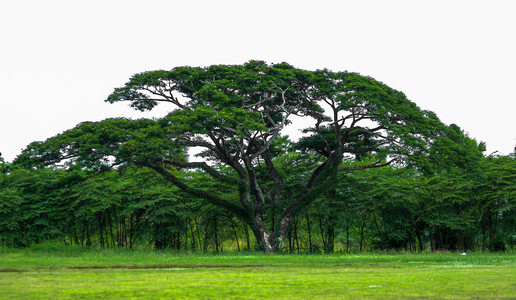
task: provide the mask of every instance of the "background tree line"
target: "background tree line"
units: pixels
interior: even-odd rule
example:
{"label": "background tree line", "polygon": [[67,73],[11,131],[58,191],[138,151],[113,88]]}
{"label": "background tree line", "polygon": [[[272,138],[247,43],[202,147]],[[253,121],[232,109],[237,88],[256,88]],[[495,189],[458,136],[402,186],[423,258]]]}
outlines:
{"label": "background tree line", "polygon": [[[359,170],[340,174],[337,182],[294,219],[281,251],[300,253],[330,253],[336,251],[350,252],[377,250],[439,251],[444,250],[485,250],[496,251],[514,248],[516,241],[516,161],[514,155],[479,157],[473,161],[461,162],[464,156],[457,155],[448,159],[448,164],[438,167],[435,163],[427,162],[433,168],[389,167]],[[0,183],[0,245],[10,247],[24,247],[47,241],[83,246],[106,248],[118,247],[156,249],[168,248],[183,251],[240,251],[260,249],[248,225],[224,210],[182,191],[151,170],[132,166],[110,170],[95,176],[85,170],[28,169],[4,163]],[[284,149],[277,157],[278,169],[286,179],[286,192],[294,200],[300,180],[316,161],[311,154]],[[176,170],[177,175],[195,186],[225,197],[239,197],[234,191],[213,181],[201,172]],[[272,232],[279,216],[272,205],[265,208],[260,217]],[[440,155],[451,155],[443,148]],[[355,161],[347,161],[342,164],[354,165]]]}

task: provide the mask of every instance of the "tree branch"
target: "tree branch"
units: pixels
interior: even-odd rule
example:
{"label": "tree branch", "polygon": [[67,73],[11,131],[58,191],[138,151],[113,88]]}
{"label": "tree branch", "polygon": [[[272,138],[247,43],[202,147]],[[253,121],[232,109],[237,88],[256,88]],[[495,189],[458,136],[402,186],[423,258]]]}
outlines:
{"label": "tree branch", "polygon": [[350,171],[368,169],[373,168],[377,168],[387,166],[397,160],[394,159],[382,164],[380,164],[381,160],[378,161],[372,164],[361,166],[345,167],[341,167],[340,166],[339,171]]}
{"label": "tree branch", "polygon": [[195,196],[202,198],[217,206],[222,207],[230,211],[244,220],[247,220],[247,222],[251,222],[250,217],[246,211],[241,207],[219,197],[218,197],[212,193],[199,189],[193,188],[186,184],[164,168],[163,166],[157,164],[133,160],[133,162],[150,168],[154,170],[160,174],[166,179],[184,191]]}
{"label": "tree branch", "polygon": [[283,180],[277,171],[270,157],[269,149],[262,154],[262,156],[266,164],[268,171],[275,183],[274,188],[272,192],[268,193],[268,195],[274,205],[279,206],[280,206],[281,202],[279,198],[284,186],[284,182]]}
{"label": "tree branch", "polygon": [[235,178],[222,174],[218,171],[204,162],[185,162],[163,158],[162,157],[162,161],[171,165],[184,168],[194,168],[201,169],[213,177],[221,181],[232,184],[239,184],[240,181],[236,178]]}

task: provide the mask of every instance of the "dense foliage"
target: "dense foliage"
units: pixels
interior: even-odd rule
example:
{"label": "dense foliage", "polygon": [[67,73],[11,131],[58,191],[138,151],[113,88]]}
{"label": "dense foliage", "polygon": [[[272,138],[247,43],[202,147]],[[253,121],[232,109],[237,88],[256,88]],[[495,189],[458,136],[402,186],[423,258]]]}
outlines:
{"label": "dense foliage", "polygon": [[[475,172],[444,171],[427,176],[412,168],[396,168],[390,167],[358,170],[341,174],[337,185],[317,198],[295,218],[283,247],[284,251],[307,253],[372,250],[409,250],[413,251],[442,250],[504,250],[516,246],[516,175],[515,155],[480,157]],[[0,245],[12,247],[23,247],[46,241],[107,248],[119,247],[157,249],[168,248],[189,251],[253,250],[260,247],[253,237],[249,226],[226,211],[182,191],[149,169],[128,167],[107,171],[95,176],[84,170],[69,171],[48,169],[27,170],[19,168],[0,177]],[[288,152],[278,158],[279,170],[286,180],[286,188],[293,199],[299,191],[300,180],[315,162],[312,156],[295,152]],[[236,197],[236,193],[227,187],[217,184],[201,172],[176,171],[176,175],[196,186],[219,196]],[[272,230],[278,217],[269,206],[261,216],[268,228]]]}
{"label": "dense foliage", "polygon": [[[87,122],[45,141],[31,143],[11,166],[2,163],[0,241],[7,246],[24,246],[50,239],[60,239],[68,243],[106,247],[146,247],[217,251],[224,247],[238,249],[255,247],[270,252],[290,250],[313,252],[358,249],[499,249],[514,246],[515,156],[483,157],[484,146],[466,136],[457,125],[446,126],[431,112],[421,110],[401,93],[373,79],[348,72],[308,71],[297,69],[285,63],[273,65],[252,61],[243,65],[200,68],[182,67],[167,71],[154,71],[134,75],[124,87],[118,88],[108,97],[107,102],[127,101],[138,110],[150,110],[160,103],[172,104],[172,111],[163,118],[155,120],[110,119],[99,122]],[[302,118],[303,136],[293,143],[282,131],[297,118]],[[187,156],[189,149],[202,149],[195,161]]]}

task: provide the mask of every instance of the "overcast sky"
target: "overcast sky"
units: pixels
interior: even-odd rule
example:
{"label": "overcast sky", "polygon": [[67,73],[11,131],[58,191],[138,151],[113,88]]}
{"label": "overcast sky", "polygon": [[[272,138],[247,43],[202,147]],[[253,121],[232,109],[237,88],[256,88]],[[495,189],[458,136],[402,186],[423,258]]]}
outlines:
{"label": "overcast sky", "polygon": [[241,64],[252,59],[276,63],[285,61],[299,68],[311,70],[326,68],[336,71],[350,71],[373,77],[404,93],[422,109],[432,110],[447,124],[455,123],[479,141],[487,141],[488,154],[497,150],[504,154],[511,154],[516,144],[516,16],[516,2],[510,0],[470,1],[392,1],[324,1],[244,1],[163,1],[153,0],[51,1],[0,0],[0,152],[7,161],[11,161],[32,141],[44,140],[73,127],[83,121],[97,121],[112,117],[161,117],[170,107],[163,107],[152,113],[140,113],[129,108],[126,103],[109,104],[103,101],[115,88],[123,85],[134,73],[159,69],[171,69],[177,66],[206,66],[214,64]]}

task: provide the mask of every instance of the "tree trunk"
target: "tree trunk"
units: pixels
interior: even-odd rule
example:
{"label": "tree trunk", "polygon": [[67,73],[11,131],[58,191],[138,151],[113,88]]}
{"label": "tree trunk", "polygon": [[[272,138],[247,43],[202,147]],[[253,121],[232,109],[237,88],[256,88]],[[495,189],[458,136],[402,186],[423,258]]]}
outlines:
{"label": "tree trunk", "polygon": [[247,246],[247,250],[250,251],[250,241],[249,232],[248,225],[244,223],[245,234],[246,238]]}
{"label": "tree trunk", "polygon": [[104,248],[104,228],[102,220],[101,213],[97,213],[98,222],[99,228],[99,239],[100,247],[103,248]]}
{"label": "tree trunk", "polygon": [[326,250],[327,245],[326,241],[323,227],[322,222],[322,218],[319,218],[319,227],[322,241],[323,245],[323,249]]}
{"label": "tree trunk", "polygon": [[117,247],[121,247],[121,235],[119,223],[117,213],[115,209],[114,214],[114,221],[115,231],[116,237]]}
{"label": "tree trunk", "polygon": [[209,223],[209,219],[205,221],[204,239],[203,248],[203,252],[206,252],[208,248],[208,237]]}
{"label": "tree trunk", "polygon": [[85,246],[84,245],[85,235],[85,230],[86,230],[85,226],[85,222],[83,221],[82,231],[81,236],[81,247]]}
{"label": "tree trunk", "polygon": [[199,246],[199,250],[203,252],[202,243],[200,232],[201,231],[199,226],[198,224],[197,217],[195,217],[194,220],[194,222],[196,229],[198,240]]}
{"label": "tree trunk", "polygon": [[298,232],[297,227],[298,221],[294,221],[294,237],[296,245],[297,252],[299,255],[300,251],[298,235]]}
{"label": "tree trunk", "polygon": [[349,223],[347,223],[346,226],[346,253],[349,253]]}
{"label": "tree trunk", "polygon": [[288,249],[289,253],[292,253],[293,251],[292,236],[292,229],[290,229],[288,235]]}
{"label": "tree trunk", "polygon": [[419,247],[419,251],[422,252],[424,251],[424,247],[422,233],[418,231],[416,234],[416,235],[418,242]]}
{"label": "tree trunk", "polygon": [[325,252],[329,253],[333,253],[334,252],[335,242],[335,229],[333,225],[331,223],[327,229],[327,249],[325,249]]}
{"label": "tree trunk", "polygon": [[[196,251],[196,242],[193,228],[192,221],[191,219],[188,219],[187,224],[188,227],[190,227],[191,235],[191,239],[192,239],[191,243],[191,247],[193,251]],[[185,229],[188,230],[188,229],[189,228]]]}
{"label": "tree trunk", "polygon": [[267,253],[277,253],[281,247],[282,243],[287,236],[289,232],[289,228],[292,218],[288,216],[283,217],[278,226],[273,234],[270,234],[267,230],[259,215],[260,214],[256,214],[251,228],[259,245],[261,246],[263,251]]}
{"label": "tree trunk", "polygon": [[484,224],[482,227],[482,240],[481,244],[482,250],[484,253],[486,248],[485,245],[485,239],[486,241],[485,237],[486,233],[485,226]]}
{"label": "tree trunk", "polygon": [[276,209],[274,206],[272,209],[272,217],[271,215],[272,223],[271,221],[272,225],[271,232],[274,232],[275,230],[275,224],[276,220],[275,213]]}
{"label": "tree trunk", "polygon": [[240,248],[238,236],[235,223],[234,224],[234,220],[230,217],[230,220],[231,224],[234,234],[234,235],[237,245],[238,252],[240,252]]}
{"label": "tree trunk", "polygon": [[305,207],[305,213],[307,224],[307,229],[309,245],[309,253],[312,253],[312,247],[311,230],[311,226],[309,217],[307,209]]}
{"label": "tree trunk", "polygon": [[86,246],[92,246],[91,237],[89,222],[90,223],[89,221],[86,221],[86,225],[85,223],[86,229]]}
{"label": "tree trunk", "polygon": [[115,240],[113,232],[113,229],[111,215],[108,211],[108,223],[110,234],[111,244],[111,248],[114,248],[115,246]]}
{"label": "tree trunk", "polygon": [[129,247],[131,250],[133,246],[134,232],[134,219],[133,212],[130,216],[130,221],[129,238]]}
{"label": "tree trunk", "polygon": [[380,230],[377,218],[375,213],[373,213],[373,220],[377,230],[378,234],[380,238],[380,250],[384,250],[384,245],[387,245],[388,248],[388,241],[387,234],[385,234]]}
{"label": "tree trunk", "polygon": [[365,228],[366,218],[367,215],[364,215],[364,219],[363,217],[360,233],[360,238],[359,249],[360,253],[362,250],[364,238],[364,232]]}
{"label": "tree trunk", "polygon": [[74,234],[75,244],[77,245],[81,244],[79,242],[79,240],[77,232],[77,228],[74,228]]}
{"label": "tree trunk", "polygon": [[[259,244],[265,253],[277,253],[288,233],[294,216],[309,204],[332,185],[343,157],[343,147],[337,147],[323,164],[316,169],[310,178],[301,196],[288,206],[285,211],[277,211],[283,215],[275,214],[275,218],[281,218],[278,223],[274,222],[274,232],[269,233],[260,218],[265,201],[265,197],[256,176],[252,157],[242,157],[245,167],[227,157],[223,158],[241,176],[239,182],[245,182],[240,187],[240,204],[233,203],[206,191],[193,188],[183,182],[159,163],[152,163],[135,159],[133,162],[150,168],[156,171],[173,184],[186,192],[206,200],[218,207],[224,208],[248,224],[251,228]],[[282,207],[280,197],[284,183],[274,167],[267,151],[262,151],[260,156],[265,160],[268,170],[274,180],[274,187],[269,196],[272,203],[278,207]],[[256,199],[254,204],[251,200],[251,194]],[[230,181],[234,183],[231,179],[221,176]],[[205,164],[202,168],[208,168]],[[225,150],[220,149],[223,153]]]}
{"label": "tree trunk", "polygon": [[266,229],[263,223],[258,215],[256,215],[254,219],[254,222],[252,230],[259,245],[263,246],[263,251],[267,253],[275,253],[279,250],[278,249],[276,241],[274,241],[274,237],[269,234]]}
{"label": "tree trunk", "polygon": [[280,222],[277,225],[275,232],[272,235],[268,232],[259,214],[255,214],[251,228],[259,245],[264,248],[262,250],[267,253],[277,253],[281,248],[283,242],[288,236],[290,227],[293,221],[292,213],[287,210],[287,213],[282,217]]}
{"label": "tree trunk", "polygon": [[214,217],[214,226],[215,242],[215,249],[218,254],[219,251],[219,245],[218,234],[217,221],[217,217]]}

